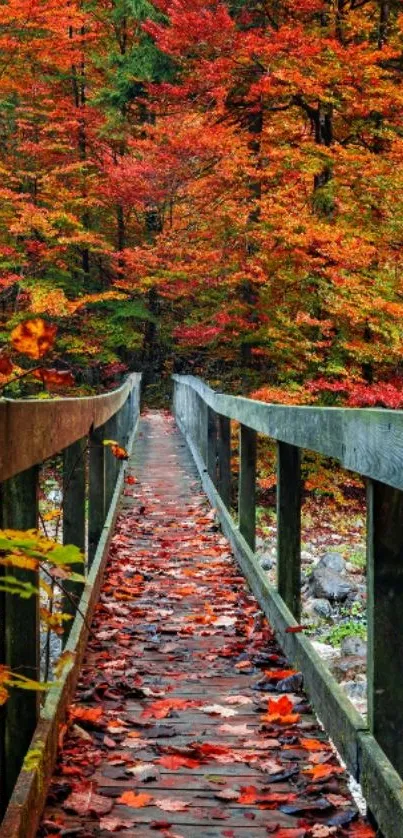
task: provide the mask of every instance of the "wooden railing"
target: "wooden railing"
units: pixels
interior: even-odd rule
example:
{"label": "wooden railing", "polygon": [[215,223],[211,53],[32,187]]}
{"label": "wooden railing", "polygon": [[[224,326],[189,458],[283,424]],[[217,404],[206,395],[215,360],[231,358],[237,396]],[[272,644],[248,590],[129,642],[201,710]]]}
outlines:
{"label": "wooden railing", "polygon": [[[117,440],[122,446],[128,445],[139,416],[140,375],[134,373],[119,389],[102,395],[85,398],[57,398],[50,400],[0,400],[0,526],[7,529],[24,530],[38,527],[38,475],[41,464],[48,458],[63,452],[63,543],[77,545],[85,554],[87,576],[91,569],[121,470],[121,464],[101,442],[105,439]],[[10,595],[0,595],[0,663],[27,677],[40,680],[39,653],[40,637],[38,596],[25,599]],[[0,714],[0,808],[5,810],[39,719],[39,695],[36,691],[12,690],[11,696]],[[64,608],[74,615],[74,603],[79,600],[82,590],[77,584]],[[15,570],[12,574],[22,581],[34,582],[32,571]]]}
{"label": "wooden railing", "polygon": [[[281,638],[284,649],[301,669],[308,692],[321,719],[356,779],[362,783],[368,803],[385,836],[395,838],[403,836],[403,569],[403,412],[379,409],[358,409],[299,407],[272,405],[214,392],[199,379],[189,376],[174,376],[174,413],[192,451],[210,499],[217,509],[224,529],[259,601]],[[287,628],[298,625],[301,605],[301,452],[303,448],[334,458],[344,467],[362,475],[367,480],[367,538],[368,722],[357,712],[303,634],[287,632]],[[255,538],[256,438],[258,433],[277,440],[277,587],[272,589],[254,556]],[[238,528],[229,512],[231,488],[231,419],[240,423],[240,460],[238,506]]]}

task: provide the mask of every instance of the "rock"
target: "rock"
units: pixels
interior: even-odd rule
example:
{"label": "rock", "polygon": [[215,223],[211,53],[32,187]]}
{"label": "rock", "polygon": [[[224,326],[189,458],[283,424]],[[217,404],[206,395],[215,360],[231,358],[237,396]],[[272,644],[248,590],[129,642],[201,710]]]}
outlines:
{"label": "rock", "polygon": [[338,651],[334,647],[329,644],[322,643],[312,639],[311,644],[315,651],[320,656],[322,660],[328,661],[333,659],[338,656]]}
{"label": "rock", "polygon": [[357,681],[349,680],[342,682],[340,684],[346,692],[349,697],[353,699],[365,699],[367,694],[367,681]]}
{"label": "rock", "polygon": [[360,675],[366,670],[366,658],[359,655],[350,655],[338,659],[332,663],[332,670],[337,680],[342,681],[346,680],[350,681],[360,674]]}
{"label": "rock", "polygon": [[317,567],[323,567],[333,571],[337,573],[342,573],[345,569],[345,563],[341,553],[329,551],[322,556],[317,565]]}
{"label": "rock", "polygon": [[367,643],[360,637],[352,635],[344,639],[341,645],[341,654],[348,656],[359,656],[366,659],[367,649]]}
{"label": "rock", "polygon": [[288,677],[277,682],[276,687],[276,692],[296,692],[302,689],[303,685],[303,678],[302,673],[298,672]]}
{"label": "rock", "polygon": [[268,571],[272,569],[274,564],[274,563],[271,557],[266,554],[264,554],[259,558],[259,562],[262,569]]}
{"label": "rock", "polygon": [[329,618],[332,614],[332,609],[330,604],[327,599],[312,599],[312,609],[315,614],[322,618]]}
{"label": "rock", "polygon": [[342,577],[340,574],[319,563],[311,574],[310,581],[311,591],[314,597],[327,600],[340,602],[345,600],[349,595],[353,593],[354,589],[350,582]]}

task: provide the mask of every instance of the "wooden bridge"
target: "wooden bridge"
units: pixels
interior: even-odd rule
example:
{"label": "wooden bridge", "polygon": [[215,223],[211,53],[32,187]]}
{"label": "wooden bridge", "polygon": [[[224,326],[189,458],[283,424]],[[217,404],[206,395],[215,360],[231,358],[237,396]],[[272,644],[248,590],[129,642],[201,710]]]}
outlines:
{"label": "wooden bridge", "polygon": [[[277,406],[217,393],[192,376],[174,376],[173,419],[164,413],[139,415],[140,376],[133,374],[119,390],[92,398],[43,401],[0,401],[1,526],[21,530],[38,526],[38,467],[48,458],[63,451],[65,490],[63,500],[63,541],[83,548],[87,557],[87,579],[66,646],[74,662],[48,694],[41,710],[37,693],[15,690],[2,711],[0,734],[0,787],[4,814],[0,837],[27,836],[39,835],[90,836],[223,836],[366,836],[374,834],[352,807],[345,776],[308,700],[353,776],[361,783],[372,821],[386,838],[403,837],[403,677],[403,452],[403,413],[399,411]],[[356,711],[302,633],[297,631],[300,612],[300,461],[302,449],[318,452],[367,477],[368,722]],[[255,557],[256,434],[278,440],[278,585],[273,590]],[[25,600],[7,595],[1,598],[0,661],[19,673],[39,678],[39,623],[37,597]],[[240,455],[238,524],[231,508],[231,419],[240,425]],[[279,704],[278,693],[268,692],[272,679],[292,665],[304,677],[289,683],[285,702]],[[101,441],[114,438],[132,452],[127,467],[117,462]],[[215,526],[206,495],[220,521],[222,532]],[[88,469],[82,453],[89,440]],[[21,579],[32,578],[32,571],[18,571]],[[68,710],[72,724],[64,725]]]}

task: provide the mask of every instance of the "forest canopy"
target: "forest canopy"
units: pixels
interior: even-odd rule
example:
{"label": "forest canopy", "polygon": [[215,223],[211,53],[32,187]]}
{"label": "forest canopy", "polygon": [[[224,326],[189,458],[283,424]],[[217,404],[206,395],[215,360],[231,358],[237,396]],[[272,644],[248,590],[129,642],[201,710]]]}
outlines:
{"label": "forest canopy", "polygon": [[[58,327],[54,351],[59,368],[72,371],[77,381],[91,385],[111,381],[127,369],[143,369],[150,383],[175,371],[196,373],[215,383],[271,401],[403,407],[403,290],[401,277],[403,217],[403,14],[398,0],[137,0],[9,0],[0,5],[0,290],[1,344],[6,346],[11,332],[27,319],[42,318]],[[13,378],[4,360],[0,365],[0,385]],[[9,394],[18,394],[18,385],[10,383]]]}

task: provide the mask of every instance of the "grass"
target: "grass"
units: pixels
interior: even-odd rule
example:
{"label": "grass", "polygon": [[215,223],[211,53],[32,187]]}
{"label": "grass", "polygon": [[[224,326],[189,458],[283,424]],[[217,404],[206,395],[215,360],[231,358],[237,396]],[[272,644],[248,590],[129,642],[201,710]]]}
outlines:
{"label": "grass", "polygon": [[349,621],[335,626],[327,633],[323,639],[325,642],[335,647],[340,646],[344,639],[352,636],[359,637],[365,641],[367,636],[366,628],[363,624],[355,621]]}

